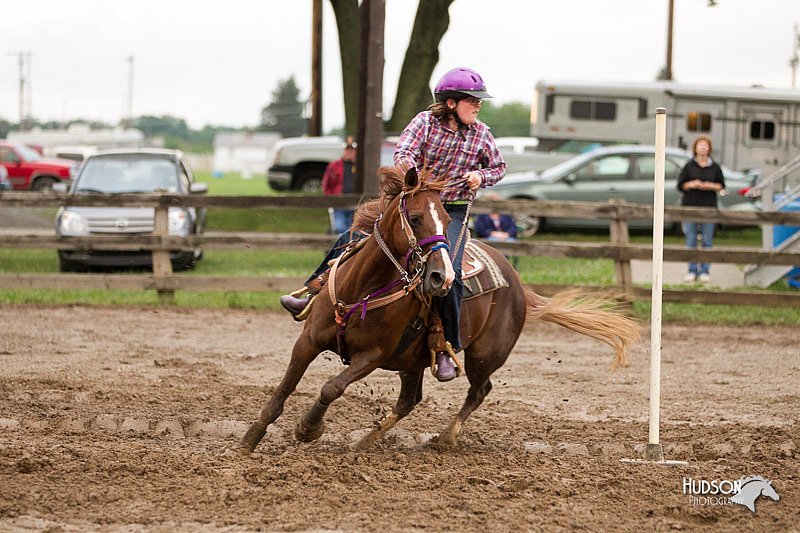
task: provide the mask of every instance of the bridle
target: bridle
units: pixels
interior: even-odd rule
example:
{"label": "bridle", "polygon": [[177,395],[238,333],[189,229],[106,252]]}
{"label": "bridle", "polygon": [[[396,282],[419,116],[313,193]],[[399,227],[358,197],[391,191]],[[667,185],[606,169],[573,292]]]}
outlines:
{"label": "bridle", "polygon": [[[405,267],[401,266],[389,249],[379,231],[378,224],[382,217],[382,213],[375,221],[373,234],[380,248],[395,266],[400,274],[402,280],[406,282],[407,287],[416,280],[421,279],[426,264],[431,254],[436,251],[443,248],[449,251],[446,235],[433,235],[418,241],[412,230],[408,215],[406,197],[408,193],[404,190],[400,195],[400,200],[398,204],[401,226],[408,241],[408,249],[404,256]],[[423,247],[437,242],[428,252],[424,252]]]}
{"label": "bridle", "polygon": [[[345,364],[349,360],[344,339],[347,322],[356,311],[360,309],[360,318],[364,321],[368,310],[388,305],[412,293],[416,295],[425,305],[429,305],[415,289],[421,283],[426,264],[432,253],[440,249],[450,249],[445,235],[432,235],[418,241],[411,228],[407,208],[407,200],[413,193],[402,191],[399,195],[398,209],[401,226],[408,242],[408,248],[403,257],[404,266],[396,259],[380,233],[379,224],[384,214],[379,215],[375,221],[373,234],[378,246],[399,272],[400,276],[380,289],[367,295],[354,304],[345,304],[336,298],[335,289],[335,279],[341,257],[334,260],[327,285],[329,296],[333,305],[337,326],[337,340],[340,356]],[[426,253],[423,247],[434,244]],[[402,285],[401,291],[389,292]],[[417,193],[426,189],[418,189]]]}

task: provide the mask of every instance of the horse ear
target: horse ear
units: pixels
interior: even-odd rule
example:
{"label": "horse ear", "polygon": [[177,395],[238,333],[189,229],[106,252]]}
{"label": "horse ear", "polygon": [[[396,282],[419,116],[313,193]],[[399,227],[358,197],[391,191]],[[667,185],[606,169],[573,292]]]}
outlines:
{"label": "horse ear", "polygon": [[405,184],[409,187],[415,187],[418,182],[418,177],[417,173],[416,168],[412,166],[407,172],[405,178]]}

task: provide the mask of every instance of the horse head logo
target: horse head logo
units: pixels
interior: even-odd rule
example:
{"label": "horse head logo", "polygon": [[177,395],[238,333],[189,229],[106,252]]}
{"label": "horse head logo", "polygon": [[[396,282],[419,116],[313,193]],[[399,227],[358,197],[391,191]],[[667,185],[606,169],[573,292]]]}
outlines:
{"label": "horse head logo", "polygon": [[755,512],[755,502],[758,497],[763,495],[770,498],[775,501],[779,501],[780,498],[770,481],[766,480],[761,476],[742,477],[738,482],[740,485],[740,490],[731,497],[731,501],[744,506],[748,508],[751,512]]}

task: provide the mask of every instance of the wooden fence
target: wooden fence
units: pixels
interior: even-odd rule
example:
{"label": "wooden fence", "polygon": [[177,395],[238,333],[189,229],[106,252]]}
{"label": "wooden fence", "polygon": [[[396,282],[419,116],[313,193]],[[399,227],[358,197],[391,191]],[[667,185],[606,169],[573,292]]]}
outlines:
{"label": "wooden fence", "polygon": [[[325,251],[332,243],[335,236],[301,233],[208,233],[198,236],[177,237],[167,235],[168,207],[275,209],[352,207],[359,201],[358,196],[322,197],[294,196],[225,197],[164,194],[126,195],[71,195],[52,193],[0,192],[0,207],[54,207],[67,204],[77,206],[151,207],[155,209],[155,232],[151,235],[112,235],[58,238],[50,231],[37,231],[8,228],[0,232],[0,248],[41,248],[91,250],[143,250],[153,252],[153,275],[128,274],[0,274],[0,288],[157,290],[163,302],[171,302],[176,290],[209,291],[287,291],[300,285],[303,279],[294,277],[222,277],[173,274],[168,251],[189,250],[199,247],[208,250],[262,250],[293,249]],[[500,251],[509,255],[602,259],[614,260],[616,288],[629,300],[650,300],[650,288],[637,287],[632,284],[630,260],[652,260],[652,246],[629,243],[628,221],[632,219],[652,219],[652,206],[619,203],[597,203],[512,200],[476,202],[473,211],[477,213],[498,209],[504,212],[533,214],[537,216],[600,219],[610,220],[610,243],[547,242],[534,240],[512,243],[491,243]],[[719,247],[709,250],[689,250],[681,246],[665,246],[664,261],[701,261],[718,263],[800,265],[800,253],[773,252],[755,248]],[[668,302],[799,307],[800,294],[765,291],[734,291],[679,289],[665,289],[663,299]],[[800,225],[800,212],[755,212],[723,211],[683,207],[667,207],[664,214],[667,221],[691,220],[729,225]],[[531,288],[544,295],[550,295],[567,286],[532,284]]]}

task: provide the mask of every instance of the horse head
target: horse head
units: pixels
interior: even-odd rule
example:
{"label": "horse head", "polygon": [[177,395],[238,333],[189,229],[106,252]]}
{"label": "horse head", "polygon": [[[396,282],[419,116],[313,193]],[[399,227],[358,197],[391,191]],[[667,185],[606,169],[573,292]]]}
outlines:
{"label": "horse head", "polygon": [[438,196],[444,185],[444,181],[425,179],[425,175],[419,176],[415,168],[409,169],[404,175],[397,169],[385,167],[382,171],[381,197],[383,201],[382,215],[375,220],[374,229],[377,237],[383,241],[391,254],[411,277],[421,276],[423,293],[435,296],[443,296],[449,291],[455,277],[446,236],[447,226],[450,219]]}

